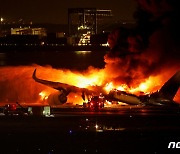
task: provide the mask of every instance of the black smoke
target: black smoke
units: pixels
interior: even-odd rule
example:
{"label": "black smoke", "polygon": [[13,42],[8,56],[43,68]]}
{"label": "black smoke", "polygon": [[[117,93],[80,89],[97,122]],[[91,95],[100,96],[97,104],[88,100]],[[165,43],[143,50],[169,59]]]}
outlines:
{"label": "black smoke", "polygon": [[180,20],[179,4],[177,0],[137,0],[138,6],[136,12],[134,13],[134,17],[136,20],[136,26],[133,28],[120,28],[113,31],[109,36],[108,40],[110,45],[111,51],[105,56],[105,60],[107,64],[106,67],[111,68],[115,67],[116,73],[118,69],[119,75],[115,79],[115,80],[124,82],[130,85],[133,82],[140,82],[143,78],[147,78],[151,75],[156,75],[160,73],[165,73],[165,71],[170,69],[176,71],[180,69],[180,29],[179,18]]}

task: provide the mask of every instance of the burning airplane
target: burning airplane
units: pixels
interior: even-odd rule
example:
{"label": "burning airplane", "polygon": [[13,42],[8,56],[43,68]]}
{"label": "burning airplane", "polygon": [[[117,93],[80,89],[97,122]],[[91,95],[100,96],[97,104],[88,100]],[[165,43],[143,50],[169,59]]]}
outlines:
{"label": "burning airplane", "polygon": [[[78,104],[82,104],[86,98],[86,100],[93,95],[98,95],[101,93],[109,99],[113,99],[132,104],[141,104],[145,105],[154,104],[174,104],[172,103],[167,103],[175,101],[180,102],[179,91],[179,72],[173,76],[173,74],[180,70],[179,53],[180,48],[179,44],[179,9],[176,1],[171,1],[163,0],[159,1],[153,0],[138,0],[138,8],[135,14],[135,18],[137,19],[137,25],[134,29],[122,28],[116,29],[109,35],[108,42],[111,50],[104,56],[104,60],[105,64],[104,68],[95,68],[91,66],[86,70],[82,71],[76,71],[68,70],[63,68],[59,69],[55,69],[50,67],[32,66],[6,67],[1,67],[0,72],[1,76],[0,81],[0,101],[16,101],[28,103],[29,99],[32,102],[47,102],[50,104],[58,104],[68,102],[72,102]],[[38,72],[37,79],[35,68],[37,68]],[[32,79],[42,84],[38,84]],[[69,58],[66,62],[70,62]],[[33,70],[34,71],[33,78],[32,77]],[[172,76],[171,80],[167,80]]]}
{"label": "burning airplane", "polygon": [[83,95],[81,95],[84,101],[86,96],[90,97],[88,96],[98,95],[102,94],[108,100],[115,100],[129,104],[134,105],[175,105],[174,101],[173,100],[179,88],[180,84],[180,71],[179,71],[175,74],[162,86],[160,90],[154,93],[150,94],[137,96],[133,94],[126,93],[126,92],[115,89],[111,89],[108,93],[104,91],[105,87],[97,86],[90,86],[86,88],[82,88],[71,85],[69,85],[65,83],[58,82],[54,82],[37,78],[36,75],[36,68],[33,73],[32,78],[37,82],[46,85],[60,91],[60,93],[58,97],[61,104],[66,103],[68,94],[72,92],[76,93],[80,93]]}
{"label": "burning airplane", "polygon": [[[137,25],[134,29],[122,28],[122,27],[113,31],[109,36],[108,41],[111,50],[105,55],[104,60],[106,64],[104,68],[97,71],[94,67],[87,71],[85,71],[96,75],[90,79],[87,74],[83,75],[86,79],[83,86],[80,86],[76,81],[72,84],[67,84],[59,82],[53,82],[40,79],[35,77],[35,71],[33,77],[35,81],[36,81],[54,88],[60,90],[64,96],[68,96],[69,92],[70,91],[77,93],[74,91],[80,92],[80,94],[84,100],[86,94],[91,95],[94,93],[101,93],[105,96],[130,104],[156,105],[169,104],[168,102],[173,102],[174,97],[179,101],[176,94],[179,88],[179,73],[180,67],[179,58],[179,39],[175,34],[180,31],[177,28],[178,23],[176,22],[178,18],[176,3],[175,1],[172,2],[165,0],[160,1],[150,0],[151,1],[143,0],[138,2],[138,8],[135,14],[135,18],[137,19]],[[176,72],[175,76],[171,76]],[[94,80],[95,77],[98,80]]]}

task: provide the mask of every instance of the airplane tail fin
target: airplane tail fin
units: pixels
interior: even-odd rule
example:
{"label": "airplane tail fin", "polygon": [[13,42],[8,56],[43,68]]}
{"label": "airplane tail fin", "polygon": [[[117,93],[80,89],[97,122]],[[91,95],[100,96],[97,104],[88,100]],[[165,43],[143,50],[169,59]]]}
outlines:
{"label": "airplane tail fin", "polygon": [[174,100],[173,99],[175,96],[179,88],[180,84],[180,71],[177,72],[163,85],[159,91],[159,93],[161,96],[170,100]]}

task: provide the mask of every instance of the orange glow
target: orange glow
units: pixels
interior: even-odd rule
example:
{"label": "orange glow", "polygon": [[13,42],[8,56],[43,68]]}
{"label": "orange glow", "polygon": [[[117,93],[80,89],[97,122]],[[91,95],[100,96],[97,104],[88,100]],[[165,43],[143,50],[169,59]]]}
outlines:
{"label": "orange glow", "polygon": [[47,100],[49,95],[50,94],[44,91],[43,91],[39,93],[39,95],[41,98],[39,99],[43,100]]}
{"label": "orange glow", "polygon": [[[0,81],[2,83],[0,89],[1,93],[0,102],[15,102],[17,101],[26,103],[41,102],[47,101],[50,94],[57,92],[57,90],[35,82],[32,78],[32,74],[35,68],[37,68],[37,77],[41,79],[58,82],[64,83],[78,87],[82,88],[86,88],[91,90],[94,85],[94,91],[96,85],[100,87],[101,92],[103,88],[107,94],[111,90],[115,89],[119,90],[124,91],[138,95],[138,94],[155,92],[175,73],[177,69],[167,71],[163,71],[156,75],[152,75],[147,78],[143,78],[140,74],[138,79],[134,79],[132,83],[128,84],[122,81],[116,80],[117,74],[120,76],[126,75],[111,69],[107,66],[102,69],[98,69],[91,67],[88,68],[88,70],[82,72],[72,71],[65,69],[55,69],[51,67],[42,67],[37,65],[35,66],[30,66],[8,67],[1,67],[0,72],[1,76]],[[68,103],[79,104],[83,104],[84,100],[81,98],[82,93],[70,93],[68,96]],[[179,91],[175,99],[176,101],[180,101],[179,92]]]}
{"label": "orange glow", "polygon": [[68,95],[68,99],[67,102],[70,103],[75,104],[73,105],[80,104],[78,105],[83,105],[84,100],[82,99],[81,94],[71,93]]}
{"label": "orange glow", "polygon": [[156,91],[162,86],[163,82],[161,82],[161,76],[156,76],[154,77],[152,76],[150,77],[143,82],[139,83],[141,84],[135,86],[134,88],[133,84],[130,88],[127,84],[118,84],[116,85],[112,82],[106,84],[104,88],[105,89],[107,93],[114,89],[121,90],[119,91],[124,91],[135,94],[139,94],[139,92],[147,93],[151,92],[155,92]]}
{"label": "orange glow", "polygon": [[96,75],[98,76],[94,75],[92,75],[87,77],[83,76],[76,76],[76,77],[75,81],[72,77],[72,80],[74,80],[73,83],[74,81],[74,85],[78,86],[76,87],[85,88],[89,86],[96,85],[97,85],[99,80],[100,76]]}
{"label": "orange glow", "polygon": [[133,93],[142,92],[146,93],[153,92],[157,91],[162,86],[163,82],[161,82],[162,78],[161,80],[161,76],[152,76],[150,77],[143,82],[138,85],[137,87],[129,89],[129,92]]}
{"label": "orange glow", "polygon": [[107,93],[115,88],[114,87],[114,86],[112,82],[108,83],[107,83],[104,88],[105,89]]}
{"label": "orange glow", "polygon": [[122,91],[127,91],[128,90],[128,86],[125,84],[123,84],[119,86],[115,89]]}

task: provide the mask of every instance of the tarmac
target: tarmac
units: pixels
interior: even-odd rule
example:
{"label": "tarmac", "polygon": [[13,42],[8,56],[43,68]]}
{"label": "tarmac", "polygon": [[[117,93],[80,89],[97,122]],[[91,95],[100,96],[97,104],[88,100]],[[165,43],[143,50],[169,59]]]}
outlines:
{"label": "tarmac", "polygon": [[[125,106],[124,107],[111,109],[106,108],[101,111],[96,112],[83,110],[82,108],[53,108],[51,112],[51,116],[46,117],[42,116],[4,116],[1,112],[0,121],[1,149],[2,153],[174,153],[179,152],[179,149],[173,148],[168,148],[169,142],[180,142],[180,108],[148,107]],[[6,148],[7,146],[12,148]]]}

